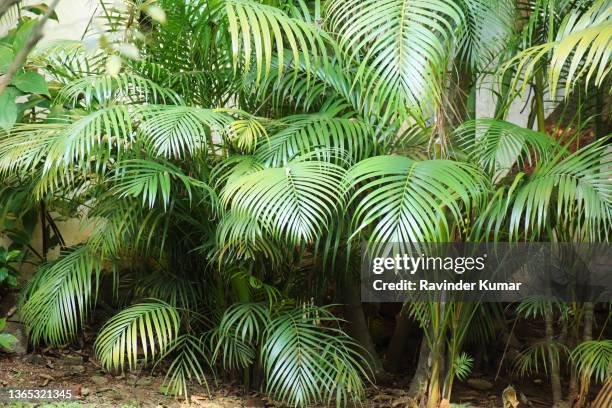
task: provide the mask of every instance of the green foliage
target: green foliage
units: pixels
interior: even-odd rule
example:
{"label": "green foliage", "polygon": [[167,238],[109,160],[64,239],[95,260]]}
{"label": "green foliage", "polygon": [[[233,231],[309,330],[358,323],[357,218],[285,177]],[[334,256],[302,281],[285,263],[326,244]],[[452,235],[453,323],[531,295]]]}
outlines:
{"label": "green foliage", "polygon": [[[263,378],[263,389],[274,398],[292,406],[319,404],[345,406],[362,398],[370,373],[362,349],[342,330],[342,321],[321,304],[352,267],[356,239],[372,242],[470,242],[534,240],[608,241],[612,214],[608,135],[596,134],[597,140],[574,148],[587,124],[585,106],[579,105],[574,128],[553,137],[544,133],[545,118],[534,102],[529,117],[538,119],[540,133],[504,120],[517,88],[535,86],[540,103],[547,89],[538,79],[548,78],[550,94],[563,83],[566,95],[586,84],[603,87],[609,75],[609,1],[561,2],[530,0],[520,12],[512,1],[468,0],[303,1],[274,3],[245,0],[211,1],[161,0],[120,4],[105,2],[93,25],[100,29],[98,46],[76,41],[56,41],[36,51],[0,99],[0,183],[1,225],[13,236],[33,230],[38,216],[52,222],[51,212],[86,221],[92,232],[82,245],[68,248],[56,224],[50,246],[60,245],[61,257],[39,254],[41,264],[24,291],[21,312],[34,344],[64,345],[71,342],[87,322],[99,294],[118,312],[100,330],[94,347],[103,368],[115,371],[150,366],[167,368],[165,387],[169,394],[187,397],[192,382],[205,386],[217,370]],[[457,302],[425,302],[408,305],[412,317],[419,321],[431,350],[448,349],[443,395],[450,399],[453,379],[468,377],[473,360],[461,351],[465,340],[487,343],[504,317],[495,307]],[[465,94],[490,86],[482,79],[498,71],[501,83],[492,90],[497,106],[495,118],[464,119]],[[568,351],[559,343],[543,342],[523,352],[516,365],[521,374],[549,368],[551,355],[558,360]],[[572,362],[585,374],[601,379],[607,343],[586,343],[574,351]],[[27,39],[34,20],[25,19],[0,42],[0,73]],[[531,299],[518,306],[518,314],[531,318],[553,310],[569,320],[572,314],[565,305]],[[550,102],[564,111],[567,99]]]}
{"label": "green foliage", "polygon": [[594,377],[596,381],[602,382],[612,374],[612,340],[595,340],[591,341],[586,341],[581,343],[572,351],[570,356],[577,368],[580,374],[586,376],[587,378]]}
{"label": "green foliage", "polygon": [[142,303],[133,305],[123,310],[107,321],[105,325],[101,330],[94,345],[94,351],[102,366],[109,370],[123,370],[126,364],[131,370],[139,365],[139,350],[144,354],[144,364],[146,364],[149,358],[156,359],[159,354],[164,354],[178,336],[180,323],[180,319],[177,309],[161,301]]}
{"label": "green foliage", "polygon": [[562,79],[565,83],[565,95],[569,95],[569,91],[576,86],[584,79],[585,84],[591,82],[598,86],[602,85],[611,68],[609,55],[611,50],[610,37],[612,33],[612,8],[609,0],[599,0],[594,2],[588,10],[575,9],[569,12],[558,27],[556,37],[547,39],[545,43],[533,46],[524,50],[506,64],[504,69],[514,69],[516,73],[513,81],[514,87],[524,77],[522,91],[527,85],[529,80],[541,67],[541,59],[547,60],[548,68],[548,76],[552,94],[556,92],[558,85]]}
{"label": "green foliage", "polygon": [[20,272],[12,265],[21,261],[23,258],[23,253],[19,250],[9,250],[3,247],[0,247],[0,288],[4,285],[14,288],[18,286],[17,278]]}
{"label": "green foliage", "polygon": [[6,326],[6,318],[0,318],[0,350],[9,351],[13,349],[14,345],[17,340],[12,334],[8,333],[3,333]]}
{"label": "green foliage", "polygon": [[455,376],[460,380],[464,380],[468,378],[471,371],[473,365],[474,359],[470,356],[467,353],[463,352],[456,357],[453,363],[454,367]]}
{"label": "green foliage", "polygon": [[358,203],[353,218],[355,235],[372,224],[373,228],[369,235],[372,242],[417,242],[430,241],[447,242],[451,233],[451,221],[460,224],[462,220],[462,204],[466,208],[477,207],[487,189],[486,181],[478,169],[467,164],[444,160],[417,161],[403,156],[378,156],[361,161],[351,168],[347,174],[347,184],[355,191],[352,196],[352,200]]}
{"label": "green foliage", "polygon": [[60,346],[71,341],[83,325],[91,309],[96,302],[100,275],[102,271],[102,263],[97,255],[87,247],[80,247],[63,254],[60,258],[55,261],[49,262],[41,266],[26,287],[23,302],[21,308],[21,317],[28,326],[29,330],[30,340],[35,345],[43,342],[47,344]]}
{"label": "green foliage", "polygon": [[360,399],[364,392],[363,378],[368,378],[369,374],[359,353],[359,345],[337,326],[337,319],[327,309],[306,304],[300,307],[284,308],[279,305],[270,310],[266,304],[247,303],[235,305],[226,312],[219,327],[217,342],[217,354],[222,356],[224,366],[229,368],[250,366],[254,360],[256,347],[260,347],[261,361],[265,378],[265,389],[275,398],[294,406],[306,406],[316,401],[329,404],[344,405],[350,401]]}

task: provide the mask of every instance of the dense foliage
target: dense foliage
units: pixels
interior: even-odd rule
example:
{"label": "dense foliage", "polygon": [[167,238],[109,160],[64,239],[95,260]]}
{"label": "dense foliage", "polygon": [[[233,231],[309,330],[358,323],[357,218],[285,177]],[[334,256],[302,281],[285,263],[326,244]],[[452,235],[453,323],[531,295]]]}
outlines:
{"label": "dense foliage", "polygon": [[[101,327],[94,346],[98,361],[109,371],[161,364],[167,371],[168,392],[187,396],[191,380],[206,385],[211,372],[243,372],[243,384],[260,386],[275,399],[300,407],[316,402],[342,405],[362,398],[366,384],[381,373],[380,363],[372,348],[348,335],[333,303],[349,303],[345,296],[358,281],[359,242],[546,241],[608,241],[612,219],[611,156],[603,116],[586,119],[595,108],[588,104],[608,98],[612,23],[612,8],[608,0],[384,0],[278,1],[226,0],[101,1],[100,14],[84,41],[60,41],[37,49],[0,101],[12,109],[3,110],[0,152],[1,199],[14,234],[30,225],[28,215],[41,214],[45,246],[37,272],[24,289],[21,311],[33,344],[62,345],[72,342],[89,321],[99,301],[111,302],[118,312]],[[472,359],[461,351],[470,328],[484,343],[493,335],[498,306],[439,302],[409,305],[410,313],[420,324],[433,357],[423,395],[431,408],[451,395],[453,379],[468,377]],[[570,352],[580,375],[601,380],[610,370],[593,353],[610,353],[610,343],[591,339]],[[60,215],[84,220],[91,233],[86,243],[68,248],[53,220]],[[512,103],[527,90],[533,94],[527,129],[505,121]],[[497,103],[493,118],[475,118],[474,100],[477,88],[494,87]],[[585,324],[564,306],[539,306],[534,301],[524,306],[549,317],[553,314]],[[15,55],[25,16],[18,27],[0,41],[0,57]],[[562,350],[548,336],[542,347],[553,375]],[[554,123],[547,122],[545,103],[564,114]],[[530,368],[540,352],[525,352],[522,365]],[[55,242],[62,248],[57,260],[48,254]],[[567,106],[577,106],[576,112],[565,114]],[[45,87],[35,75],[45,75]]]}

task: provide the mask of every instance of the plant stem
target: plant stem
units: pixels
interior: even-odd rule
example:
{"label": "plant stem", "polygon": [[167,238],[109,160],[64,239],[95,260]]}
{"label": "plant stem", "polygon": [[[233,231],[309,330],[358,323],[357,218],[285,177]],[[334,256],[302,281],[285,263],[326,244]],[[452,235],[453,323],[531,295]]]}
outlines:
{"label": "plant stem", "polygon": [[554,344],[553,312],[551,304],[544,311],[546,341],[548,345],[548,353],[550,366],[551,384],[553,401],[553,405],[557,405],[561,401],[562,397],[560,378],[558,359],[556,354],[553,350]]}
{"label": "plant stem", "polygon": [[545,132],[545,123],[544,100],[544,92],[543,75],[540,69],[535,76],[535,86],[534,93],[536,113],[537,123],[537,130],[541,132]]}
{"label": "plant stem", "polygon": [[[591,302],[585,302],[583,309],[584,316],[583,337],[583,341],[588,341],[592,340],[593,315],[594,313],[594,304]],[[589,391],[590,385],[590,379],[588,375],[580,375],[580,386],[579,391],[573,408],[581,408],[585,406],[587,397]]]}

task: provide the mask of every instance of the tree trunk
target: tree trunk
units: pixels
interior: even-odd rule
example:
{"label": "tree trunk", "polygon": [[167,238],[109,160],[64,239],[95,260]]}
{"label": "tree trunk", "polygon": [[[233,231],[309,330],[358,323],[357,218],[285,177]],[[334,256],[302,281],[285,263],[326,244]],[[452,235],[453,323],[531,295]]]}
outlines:
{"label": "tree trunk", "polygon": [[343,296],[345,305],[344,310],[344,316],[347,322],[347,333],[357,342],[362,346],[365,352],[364,357],[372,370],[376,381],[385,381],[388,376],[383,367],[382,362],[377,353],[371,336],[369,330],[361,302],[359,280],[349,278],[344,279],[344,285]]}
{"label": "tree trunk", "polygon": [[443,346],[445,344],[441,340],[435,347],[430,355],[431,359],[431,370],[429,379],[426,408],[437,408],[441,399],[441,385],[440,381],[443,377],[444,367],[443,361],[444,361],[445,354]]}
{"label": "tree trunk", "polygon": [[545,326],[546,340],[549,347],[549,352],[548,352],[550,367],[551,384],[553,401],[553,405],[557,405],[562,400],[562,396],[560,378],[560,374],[558,360],[556,354],[552,349],[554,342],[553,315],[552,307],[548,307],[545,311],[544,315],[545,321]]}
{"label": "tree trunk", "polygon": [[427,339],[423,337],[420,348],[418,361],[416,370],[409,387],[408,395],[416,399],[417,401],[422,399],[425,396],[426,392],[429,375],[429,361],[430,351],[427,343]]}
{"label": "tree trunk", "polygon": [[404,355],[405,348],[410,331],[410,319],[404,308],[396,315],[396,324],[386,355],[385,361],[387,370],[391,372],[395,372],[399,371]]}
{"label": "tree trunk", "polygon": [[[591,302],[585,302],[584,305],[584,312],[583,341],[588,341],[592,340],[592,332],[593,320],[594,304]],[[574,406],[576,408],[583,408],[586,404],[586,400],[588,395],[590,383],[590,377],[581,374],[580,379],[580,386],[579,390]]]}

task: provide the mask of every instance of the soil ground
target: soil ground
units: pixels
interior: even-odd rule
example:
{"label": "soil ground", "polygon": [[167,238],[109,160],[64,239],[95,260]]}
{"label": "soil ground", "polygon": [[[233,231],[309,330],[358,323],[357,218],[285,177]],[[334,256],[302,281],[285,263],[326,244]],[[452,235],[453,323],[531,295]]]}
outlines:
{"label": "soil ground", "polygon": [[[254,393],[247,396],[242,395],[240,386],[229,384],[211,384],[209,395],[203,387],[193,387],[191,405],[160,392],[160,387],[163,382],[163,375],[144,371],[139,374],[126,374],[113,376],[100,370],[94,361],[88,358],[88,353],[66,350],[61,352],[50,350],[46,352],[18,356],[0,355],[0,388],[35,389],[71,389],[76,397],[62,404],[31,404],[14,402],[9,404],[4,391],[0,406],[15,408],[30,406],[71,408],[80,406],[132,408],[139,407],[185,407],[189,406],[213,408],[262,407],[280,407],[262,395]],[[468,406],[480,408],[502,407],[501,392],[511,382],[506,379],[480,378],[491,383],[493,388],[485,391],[477,390],[466,383],[457,382],[452,401],[464,403]],[[403,408],[408,406],[407,392],[409,376],[386,387],[370,387],[366,400],[362,406],[366,408]],[[550,407],[548,387],[541,381],[531,379],[529,385],[514,386],[518,392],[524,392],[530,404],[520,406]]]}

